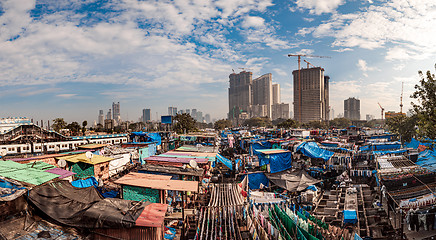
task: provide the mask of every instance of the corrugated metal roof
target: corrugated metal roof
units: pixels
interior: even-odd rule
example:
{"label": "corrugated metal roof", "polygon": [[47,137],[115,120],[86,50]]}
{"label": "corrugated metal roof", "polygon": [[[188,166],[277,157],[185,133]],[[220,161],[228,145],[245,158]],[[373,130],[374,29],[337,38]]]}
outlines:
{"label": "corrugated metal roof", "polygon": [[92,156],[91,160],[86,157],[86,153],[82,153],[80,154],[76,154],[67,156],[59,157],[55,157],[58,159],[63,159],[67,161],[76,163],[77,162],[82,162],[94,165],[97,164],[106,162],[114,160],[114,158],[105,157],[100,155],[93,155],[93,158]]}
{"label": "corrugated metal roof", "polygon": [[34,162],[30,162],[23,165],[27,165],[28,167],[40,170],[45,170],[43,171],[50,169],[56,168],[56,166],[40,161],[36,161]]}
{"label": "corrugated metal roof", "polygon": [[155,227],[161,227],[163,223],[167,209],[168,204],[152,203],[145,207],[141,214],[136,220],[136,226]]}
{"label": "corrugated metal roof", "polygon": [[167,176],[151,174],[137,173],[130,173],[126,175],[115,181],[116,184],[135,186],[139,187],[155,189],[164,190],[170,190],[185,191],[198,192],[198,182],[196,181],[171,180],[167,178],[166,179],[163,177],[167,177],[171,178],[171,176]]}
{"label": "corrugated metal roof", "polygon": [[54,168],[50,169],[44,171],[47,172],[59,175],[61,175],[58,177],[62,179],[73,175],[76,174],[76,173],[69,171],[59,168]]}
{"label": "corrugated metal roof", "polygon": [[151,160],[153,161],[172,162],[182,163],[187,164],[192,160],[196,161],[198,163],[207,163],[209,160],[206,158],[193,158],[167,157],[163,157],[159,155],[157,156],[153,156],[146,158],[145,157],[145,161]]}
{"label": "corrugated metal roof", "polygon": [[59,177],[59,175],[43,171],[38,169],[32,168],[24,164],[17,163],[12,161],[0,161],[0,176],[27,183],[34,185],[39,185],[47,182],[51,180]]}

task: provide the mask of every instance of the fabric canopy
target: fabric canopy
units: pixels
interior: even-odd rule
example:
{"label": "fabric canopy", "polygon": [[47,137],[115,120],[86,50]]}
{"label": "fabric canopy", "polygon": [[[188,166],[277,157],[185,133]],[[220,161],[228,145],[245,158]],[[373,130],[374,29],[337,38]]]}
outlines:
{"label": "fabric canopy", "polygon": [[56,221],[63,224],[74,227],[91,228],[127,228],[135,226],[135,222],[142,212],[146,205],[151,203],[136,202],[120,199],[103,199],[94,187],[84,188],[76,188],[67,181],[60,181],[43,185],[30,191],[29,200],[40,210]]}
{"label": "fabric canopy", "polygon": [[416,163],[416,164],[429,170],[434,172],[435,170],[436,172],[436,151],[428,150],[426,150],[418,154],[418,160]]}
{"label": "fabric canopy", "polygon": [[248,176],[248,185],[251,190],[260,189],[262,184],[264,187],[268,187],[269,185],[269,181],[265,174],[263,172],[259,172],[257,173],[253,173],[245,175],[246,176]]}
{"label": "fabric canopy", "polygon": [[334,154],[335,153],[324,149],[322,149],[314,142],[304,142],[298,146],[296,150],[299,151],[306,156],[312,158],[318,158],[328,161]]}
{"label": "fabric canopy", "polygon": [[294,171],[288,170],[279,173],[271,174],[266,174],[269,180],[278,186],[289,191],[302,191],[309,187],[310,186],[320,182],[322,181],[312,177],[304,170],[300,170]]}
{"label": "fabric canopy", "polygon": [[268,154],[263,153],[259,155],[259,165],[262,166],[266,164],[270,164],[270,171],[271,173],[275,173],[283,171],[291,168],[292,166],[292,153],[290,152],[282,152],[284,153]]}

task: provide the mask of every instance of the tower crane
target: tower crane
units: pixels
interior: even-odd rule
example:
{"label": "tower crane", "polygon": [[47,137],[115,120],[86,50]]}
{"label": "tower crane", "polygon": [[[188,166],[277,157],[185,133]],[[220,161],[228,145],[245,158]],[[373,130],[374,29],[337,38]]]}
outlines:
{"label": "tower crane", "polygon": [[383,117],[384,111],[385,109],[381,106],[379,102],[378,103],[378,104],[381,109],[381,114],[382,126],[383,128]]}
{"label": "tower crane", "polygon": [[400,113],[404,113],[402,112],[403,108],[403,90],[404,82],[402,82],[402,86],[400,100]]}
{"label": "tower crane", "polygon": [[[288,54],[288,57],[297,57],[298,59],[298,83],[299,99],[298,104],[299,102],[298,109],[298,118],[297,120],[301,122],[302,119],[301,114],[302,103],[301,88],[301,75],[300,70],[301,70],[300,66],[301,62],[301,57],[314,58],[332,58],[328,56],[304,55],[306,54]],[[294,87],[295,89],[295,86]],[[295,96],[294,97],[295,99]],[[294,101],[295,103],[295,100]]]}

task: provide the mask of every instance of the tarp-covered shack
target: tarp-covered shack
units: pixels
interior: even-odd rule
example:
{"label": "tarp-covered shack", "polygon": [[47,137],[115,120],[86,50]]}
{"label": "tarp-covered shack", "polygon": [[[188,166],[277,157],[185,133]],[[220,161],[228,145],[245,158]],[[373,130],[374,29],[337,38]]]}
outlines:
{"label": "tarp-covered shack", "polygon": [[[138,202],[121,199],[117,199],[109,198],[103,199],[94,187],[84,188],[76,188],[66,181],[59,181],[38,187],[30,191],[29,198],[30,202],[51,218],[58,222],[68,226],[91,229],[96,235],[96,239],[102,239],[101,232],[108,236],[114,235],[117,236],[124,234],[126,236],[132,235],[124,239],[163,239],[163,221],[167,205],[163,204],[155,204],[148,202]],[[130,231],[140,235],[141,231],[133,230],[139,227],[145,228],[150,227],[155,229],[142,230],[142,235],[150,231],[155,234],[151,237],[128,234],[124,233]]]}

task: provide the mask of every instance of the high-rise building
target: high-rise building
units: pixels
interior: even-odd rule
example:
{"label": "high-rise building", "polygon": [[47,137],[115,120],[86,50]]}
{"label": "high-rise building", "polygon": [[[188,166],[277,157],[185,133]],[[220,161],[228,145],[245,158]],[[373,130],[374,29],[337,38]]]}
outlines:
{"label": "high-rise building", "polygon": [[186,109],[185,112],[190,115],[191,113],[190,109]]}
{"label": "high-rise building", "polygon": [[168,115],[174,116],[177,115],[178,111],[177,113],[177,107],[168,107]]}
{"label": "high-rise building", "polygon": [[203,113],[201,111],[197,111],[197,114],[196,121],[201,122],[203,122]]}
{"label": "high-rise building", "polygon": [[104,124],[104,112],[103,110],[99,110],[98,120],[98,124],[99,124],[103,126]]}
{"label": "high-rise building", "polygon": [[241,71],[239,74],[233,73],[229,75],[229,79],[230,87],[228,88],[229,96],[229,110],[228,119],[237,119],[240,113],[244,112],[249,113],[252,99],[251,93],[252,93],[251,85],[252,83],[252,72]]}
{"label": "high-rise building", "polygon": [[210,123],[211,121],[210,114],[206,114],[205,117],[205,121],[206,123]]}
{"label": "high-rise building", "polygon": [[366,121],[369,121],[375,119],[375,116],[370,114],[366,114]]}
{"label": "high-rise building", "polygon": [[113,119],[119,123],[121,119],[120,114],[120,102],[114,103],[116,102],[113,102],[112,107],[112,113],[113,117],[111,118]]}
{"label": "high-rise building", "polygon": [[149,122],[151,119],[151,109],[143,109],[142,120],[142,122]]}
{"label": "high-rise building", "polygon": [[294,119],[301,122],[318,121],[327,120],[329,113],[329,77],[324,75],[324,69],[320,67],[316,67],[314,68],[307,68],[293,71],[294,97]]}
{"label": "high-rise building", "polygon": [[272,120],[278,119],[279,118],[284,119],[288,119],[290,114],[289,111],[289,104],[283,103],[278,103],[280,104],[276,104],[272,105]]}
{"label": "high-rise building", "polygon": [[349,98],[345,100],[344,101],[344,117],[351,120],[360,120],[360,100],[353,97],[354,98]]}
{"label": "high-rise building", "polygon": [[110,120],[111,118],[112,120],[112,111],[113,110],[109,109],[107,115],[106,114],[106,119]]}
{"label": "high-rise building", "polygon": [[272,84],[272,105],[281,103],[280,88],[280,84],[276,83],[274,84]]}
{"label": "high-rise building", "polygon": [[191,116],[195,121],[197,117],[197,109],[192,109],[191,112]]}
{"label": "high-rise building", "polygon": [[261,76],[253,80],[252,85],[252,105],[255,106],[260,105],[264,105],[264,107],[263,108],[267,111],[261,111],[257,112],[257,113],[262,115],[256,115],[254,111],[252,115],[251,113],[251,117],[267,117],[271,118],[271,108],[273,95],[272,92],[273,92],[272,87],[272,75],[273,74],[269,73]]}

